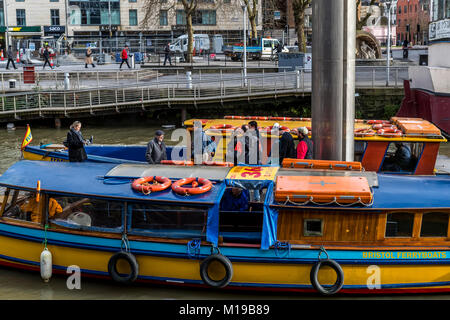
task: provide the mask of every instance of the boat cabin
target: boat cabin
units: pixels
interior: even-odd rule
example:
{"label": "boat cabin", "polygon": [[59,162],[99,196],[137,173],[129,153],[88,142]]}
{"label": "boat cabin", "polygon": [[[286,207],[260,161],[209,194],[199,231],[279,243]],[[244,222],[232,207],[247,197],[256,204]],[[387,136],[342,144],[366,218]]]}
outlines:
{"label": "boat cabin", "polygon": [[[364,171],[356,165],[346,169],[340,164],[328,163],[337,170],[267,167],[191,167],[155,165],[76,163],[54,163],[24,160],[15,164],[0,177],[0,185],[4,190],[1,200],[0,223],[15,226],[24,226],[31,229],[44,229],[46,225],[56,232],[98,236],[121,240],[124,236],[137,241],[178,242],[205,241],[217,246],[249,246],[265,250],[283,243],[300,246],[306,245],[389,246],[407,245],[416,246],[437,245],[448,246],[450,238],[449,220],[450,198],[446,196],[450,189],[450,179],[446,176],[412,177],[397,175],[385,175]],[[202,177],[212,182],[212,190],[196,195],[177,194],[172,188],[147,194],[133,190],[130,184],[137,178],[156,175],[169,177],[174,182],[185,177]]]}

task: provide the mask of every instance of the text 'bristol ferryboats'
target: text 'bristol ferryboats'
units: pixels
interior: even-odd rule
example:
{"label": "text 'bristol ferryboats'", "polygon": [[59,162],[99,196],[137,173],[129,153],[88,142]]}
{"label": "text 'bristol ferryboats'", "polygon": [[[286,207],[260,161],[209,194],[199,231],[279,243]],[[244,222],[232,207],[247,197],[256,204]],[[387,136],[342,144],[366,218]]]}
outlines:
{"label": "text 'bristol ferryboats'", "polygon": [[[112,279],[121,283],[150,282],[172,285],[212,288],[282,291],[317,292],[328,295],[338,293],[363,293],[450,292],[450,180],[449,175],[417,176],[381,174],[362,170],[361,163],[355,162],[344,165],[329,161],[327,170],[291,168],[298,159],[285,159],[282,167],[248,166],[221,167],[94,163],[77,163],[22,160],[11,166],[0,178],[0,186],[4,188],[0,211],[0,264],[37,271],[43,268],[40,258],[44,252],[51,253],[50,272],[65,274],[68,266],[77,265],[84,276]],[[246,194],[260,193],[260,201],[249,200]]]}

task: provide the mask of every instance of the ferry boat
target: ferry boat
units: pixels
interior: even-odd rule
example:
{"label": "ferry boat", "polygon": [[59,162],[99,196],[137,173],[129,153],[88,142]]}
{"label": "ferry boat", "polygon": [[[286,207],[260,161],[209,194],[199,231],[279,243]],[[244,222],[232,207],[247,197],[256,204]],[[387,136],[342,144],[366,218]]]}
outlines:
{"label": "ferry boat", "polygon": [[[323,160],[308,160],[311,165],[306,169],[294,167],[298,159],[285,159],[282,167],[260,166],[217,167],[160,165],[55,162],[21,160],[11,166],[0,178],[0,187],[4,188],[0,210],[0,264],[11,267],[39,271],[51,266],[50,274],[66,274],[67,267],[77,265],[83,276],[102,278],[121,283],[146,282],[170,285],[202,287],[206,289],[236,289],[319,293],[325,295],[352,293],[362,294],[450,292],[450,196],[450,175],[420,176],[390,175],[362,170],[362,163],[319,162]],[[260,201],[246,201],[246,195],[260,191]],[[227,210],[230,203],[237,204],[234,210]],[[45,251],[47,259],[43,264],[40,259]],[[331,169],[310,169],[321,165]]]}
{"label": "ferry boat", "polygon": [[[443,173],[448,174],[448,168],[439,163],[438,154],[440,144],[448,142],[435,125],[421,118],[411,118],[393,117],[389,120],[355,120],[355,160],[361,162],[366,171],[387,172],[383,165],[386,159],[392,156],[396,149],[395,144],[399,142],[409,144],[412,154],[410,166],[396,173],[415,175],[431,175],[437,173]],[[257,121],[261,135],[262,156],[262,164],[267,164],[270,156],[272,143],[276,133],[272,130],[274,124],[279,122],[281,130],[290,132],[294,139],[298,139],[295,130],[300,127],[308,127],[311,135],[311,118],[283,117],[243,116],[225,116],[225,119],[194,119],[186,120],[184,124],[190,134],[186,136],[187,145],[191,145],[194,121],[200,121],[206,134],[212,137],[218,146],[213,161],[204,164],[231,165],[226,157],[226,152],[230,138],[236,128],[253,120]],[[104,145],[89,145],[85,147],[89,162],[128,163],[146,163],[145,156],[146,146]],[[68,161],[67,149],[61,144],[47,144],[39,146],[26,146],[23,152],[23,158],[30,160],[59,161]],[[167,146],[168,164],[172,163],[172,155],[176,155],[176,161],[192,161],[185,146]]]}

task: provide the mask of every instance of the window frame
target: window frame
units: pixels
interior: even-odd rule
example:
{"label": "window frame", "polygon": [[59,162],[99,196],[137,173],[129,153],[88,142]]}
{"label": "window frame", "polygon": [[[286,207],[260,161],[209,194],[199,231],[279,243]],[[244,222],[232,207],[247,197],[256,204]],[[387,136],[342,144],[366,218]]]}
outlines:
{"label": "window frame", "polygon": [[[323,237],[324,231],[324,219],[320,218],[304,218],[303,221],[303,237]],[[312,231],[308,231],[307,228],[307,223],[310,222],[320,222],[321,224],[321,230],[320,232]]]}
{"label": "window frame", "polygon": [[[50,9],[50,25],[53,26],[59,26],[61,21],[60,16],[60,10],[58,9]],[[56,21],[59,23],[55,24],[52,22],[54,22],[54,18],[56,23]],[[56,12],[57,12],[57,16],[53,14]]]}
{"label": "window frame", "polygon": [[[136,9],[129,9],[129,26],[138,26],[139,21],[138,20],[138,10]],[[133,12],[135,15],[135,17],[134,16],[133,18],[135,18],[135,23],[136,24],[132,24],[132,16],[131,13]]]}
{"label": "window frame", "polygon": [[[26,26],[26,11],[25,9],[17,8],[16,11],[16,20],[17,26]],[[19,24],[19,19],[23,19],[23,24]],[[19,12],[22,13],[23,11],[23,18],[21,15],[19,18]]]}
{"label": "window frame", "polygon": [[[415,232],[417,222],[416,221],[417,217],[417,213],[413,211],[404,210],[401,210],[397,211],[387,211],[386,213],[384,227],[384,239],[389,240],[402,240],[409,239],[407,240],[412,240],[417,237],[416,236]],[[386,234],[387,230],[388,218],[389,214],[395,214],[397,213],[401,213],[408,214],[412,216],[412,222],[411,235],[409,236],[387,236]]]}
{"label": "window frame", "polygon": [[[435,209],[437,210],[428,210],[421,212],[420,217],[420,226],[418,231],[418,235],[417,235],[420,240],[425,240],[446,239],[450,238],[450,212],[443,210]],[[445,236],[421,236],[423,224],[423,219],[424,215],[429,214],[431,213],[439,213],[446,214],[448,215],[447,226],[447,232]]]}

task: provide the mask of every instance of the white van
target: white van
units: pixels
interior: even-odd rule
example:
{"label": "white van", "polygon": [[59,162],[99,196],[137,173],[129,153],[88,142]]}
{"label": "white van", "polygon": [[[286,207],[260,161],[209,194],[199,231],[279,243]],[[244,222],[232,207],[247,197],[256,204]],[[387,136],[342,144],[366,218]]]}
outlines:
{"label": "white van", "polygon": [[[208,35],[206,34],[194,34],[194,47],[197,54],[201,52],[205,52],[208,53],[210,49],[210,40]],[[178,53],[182,53],[187,52],[188,42],[188,37],[187,35],[183,35],[174,40],[174,41],[170,46],[170,50],[173,52]]]}

